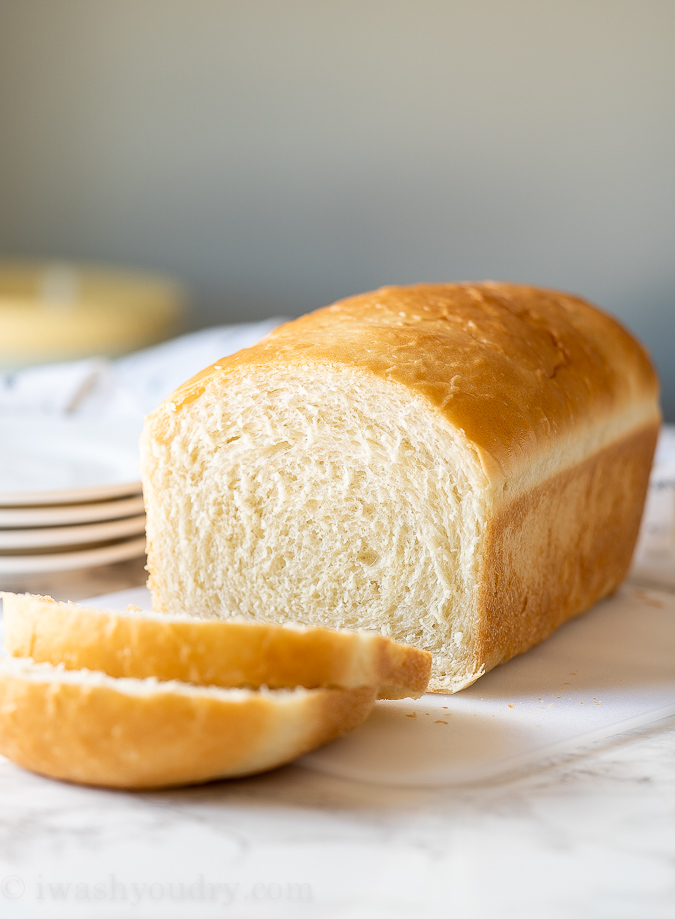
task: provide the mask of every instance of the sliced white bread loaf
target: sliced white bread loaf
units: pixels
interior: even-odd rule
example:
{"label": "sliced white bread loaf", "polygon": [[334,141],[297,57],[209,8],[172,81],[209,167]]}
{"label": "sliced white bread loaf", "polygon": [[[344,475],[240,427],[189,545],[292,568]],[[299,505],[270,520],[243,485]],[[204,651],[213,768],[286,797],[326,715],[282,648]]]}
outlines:
{"label": "sliced white bread loaf", "polygon": [[364,685],[377,687],[379,698],[417,698],[425,692],[431,671],[431,654],[396,642],[372,632],[350,632],[232,620],[202,620],[187,616],[168,616],[130,608],[124,611],[103,610],[32,595],[3,593],[5,649],[10,655],[63,665],[68,668],[98,670],[115,677],[153,678],[227,687],[329,687],[352,688]]}
{"label": "sliced white bread loaf", "polygon": [[338,303],[279,328],[259,345],[222,360],[187,382],[148,417],[142,443],[142,468],[147,517],[149,583],[156,611],[274,622],[291,621],[331,628],[370,629],[434,653],[431,690],[454,691],[546,637],[557,626],[615,589],[628,569],[638,528],[660,419],[657,381],[646,352],[619,323],[578,297],[516,285],[487,283],[386,288]]}
{"label": "sliced white bread loaf", "polygon": [[119,679],[88,670],[72,670],[18,658],[1,658],[0,663],[0,753],[16,763],[39,774],[84,784],[124,788],[151,788],[204,782],[215,779],[248,775],[277,767],[355,727],[367,717],[374,703],[376,688],[268,690],[225,689],[146,679]]}

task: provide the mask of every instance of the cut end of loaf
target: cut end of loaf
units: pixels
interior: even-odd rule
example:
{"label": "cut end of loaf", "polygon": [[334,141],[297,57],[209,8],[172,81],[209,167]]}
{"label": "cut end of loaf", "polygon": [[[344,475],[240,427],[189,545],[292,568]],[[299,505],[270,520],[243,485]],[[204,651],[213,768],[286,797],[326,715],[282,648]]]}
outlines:
{"label": "cut end of loaf", "polygon": [[143,480],[147,503],[150,583],[156,610],[219,617],[243,615],[256,619],[350,628],[369,627],[434,654],[431,690],[454,691],[474,681],[486,670],[525,650],[617,586],[627,569],[638,528],[659,417],[656,376],[644,350],[621,325],[576,296],[524,286],[490,283],[384,288],[343,301],[284,325],[258,345],[222,361],[186,383],[150,417],[145,431]]}
{"label": "cut end of loaf", "polygon": [[287,370],[241,373],[210,385],[188,411],[160,411],[147,426],[144,442],[150,583],[156,609],[170,614],[189,610],[206,617],[244,616],[267,622],[291,621],[332,628],[371,629],[433,653],[434,667],[430,689],[452,690],[479,676],[472,641],[475,591],[481,541],[483,472],[476,459],[442,418],[395,385],[372,376],[324,366],[302,373]]}

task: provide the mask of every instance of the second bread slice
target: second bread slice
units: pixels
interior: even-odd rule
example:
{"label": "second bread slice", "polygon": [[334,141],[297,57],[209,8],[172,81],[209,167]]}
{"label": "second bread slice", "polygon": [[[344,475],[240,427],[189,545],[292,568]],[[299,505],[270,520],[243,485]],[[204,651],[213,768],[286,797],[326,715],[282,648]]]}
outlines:
{"label": "second bread slice", "polygon": [[119,679],[86,670],[71,670],[25,659],[7,658],[0,660],[0,753],[29,770],[55,778],[91,785],[124,788],[152,788],[197,783],[222,778],[249,775],[277,767],[357,726],[368,716],[375,698],[375,688],[268,690],[225,689],[146,679]]}

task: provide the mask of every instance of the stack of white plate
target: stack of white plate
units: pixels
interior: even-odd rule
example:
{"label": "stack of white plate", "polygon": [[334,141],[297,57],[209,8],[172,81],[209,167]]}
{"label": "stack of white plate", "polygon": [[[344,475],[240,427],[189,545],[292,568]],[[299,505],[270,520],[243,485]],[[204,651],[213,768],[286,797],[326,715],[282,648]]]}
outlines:
{"label": "stack of white plate", "polygon": [[138,469],[137,429],[133,428],[67,421],[3,420],[0,425],[0,586],[14,585],[24,576],[90,568],[140,557],[145,553],[145,516]]}

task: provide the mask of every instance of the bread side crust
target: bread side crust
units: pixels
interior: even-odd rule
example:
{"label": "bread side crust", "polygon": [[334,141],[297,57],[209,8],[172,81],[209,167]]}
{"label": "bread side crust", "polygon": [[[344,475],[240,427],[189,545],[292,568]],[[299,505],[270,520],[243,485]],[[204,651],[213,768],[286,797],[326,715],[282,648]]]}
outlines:
{"label": "bread side crust", "polygon": [[226,620],[186,619],[100,610],[71,603],[57,603],[50,598],[3,593],[5,651],[16,657],[29,657],[37,661],[63,665],[68,669],[99,670],[113,677],[154,678],[225,687],[326,687],[353,688],[364,685],[379,687],[379,698],[419,698],[426,690],[431,670],[431,654],[374,633],[292,628],[267,623]]}
{"label": "bread side crust", "polygon": [[[659,427],[653,423],[633,433],[513,501],[489,525],[486,537],[483,586],[481,591],[475,672],[451,688],[453,692],[475,681],[478,676],[542,641],[565,621],[585,611],[617,588],[628,572],[639,528]],[[430,691],[449,691],[432,679]]]}
{"label": "bread side crust", "polygon": [[375,700],[376,688],[255,691],[205,689],[187,692],[178,684],[152,681],[118,680],[80,670],[74,679],[64,681],[58,668],[27,663],[23,669],[0,664],[0,753],[19,765],[40,774],[82,784],[122,788],[155,788],[196,783],[257,773],[280,766],[355,727],[367,717]]}

